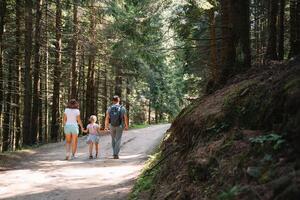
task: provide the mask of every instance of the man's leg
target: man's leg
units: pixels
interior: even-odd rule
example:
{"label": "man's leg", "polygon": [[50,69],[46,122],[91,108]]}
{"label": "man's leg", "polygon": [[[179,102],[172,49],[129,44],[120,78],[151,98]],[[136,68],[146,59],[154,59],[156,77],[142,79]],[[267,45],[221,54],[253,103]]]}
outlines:
{"label": "man's leg", "polygon": [[117,155],[115,153],[117,152],[115,152],[116,138],[115,140],[116,136],[116,127],[110,127],[111,132],[112,142],[113,156]]}
{"label": "man's leg", "polygon": [[121,127],[117,127],[116,130],[115,145],[115,152],[116,154],[114,155],[118,156],[119,154],[121,142],[122,132],[123,134],[123,128]]}

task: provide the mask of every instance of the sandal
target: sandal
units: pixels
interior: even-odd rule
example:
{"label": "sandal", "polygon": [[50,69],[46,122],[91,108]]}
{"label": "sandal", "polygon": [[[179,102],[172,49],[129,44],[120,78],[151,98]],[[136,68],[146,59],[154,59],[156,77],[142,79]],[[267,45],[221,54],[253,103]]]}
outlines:
{"label": "sandal", "polygon": [[93,156],[91,155],[90,154],[89,159],[93,159]]}

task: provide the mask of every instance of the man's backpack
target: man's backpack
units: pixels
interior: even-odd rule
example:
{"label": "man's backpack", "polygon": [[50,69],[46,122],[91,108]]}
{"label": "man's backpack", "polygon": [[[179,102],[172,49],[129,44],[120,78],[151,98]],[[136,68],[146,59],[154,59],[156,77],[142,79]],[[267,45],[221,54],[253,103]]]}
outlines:
{"label": "man's backpack", "polygon": [[112,106],[111,107],[109,112],[110,120],[110,124],[115,127],[117,127],[121,125],[122,123],[123,118],[122,113],[122,106],[120,105],[114,105]]}

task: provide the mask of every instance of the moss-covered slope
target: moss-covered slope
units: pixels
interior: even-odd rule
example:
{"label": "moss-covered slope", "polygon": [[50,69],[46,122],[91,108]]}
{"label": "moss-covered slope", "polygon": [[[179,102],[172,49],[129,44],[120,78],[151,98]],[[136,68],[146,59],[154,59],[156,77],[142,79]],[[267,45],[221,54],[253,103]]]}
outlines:
{"label": "moss-covered slope", "polygon": [[161,161],[157,166],[159,170],[154,176],[152,187],[140,194],[136,199],[279,199],[300,199],[300,193],[300,158],[300,114],[299,110],[300,104],[300,62],[296,60],[286,64],[274,64],[263,69],[253,69],[246,74],[231,81],[231,83],[223,89],[201,99],[183,110],[174,122],[166,138],[161,147]]}

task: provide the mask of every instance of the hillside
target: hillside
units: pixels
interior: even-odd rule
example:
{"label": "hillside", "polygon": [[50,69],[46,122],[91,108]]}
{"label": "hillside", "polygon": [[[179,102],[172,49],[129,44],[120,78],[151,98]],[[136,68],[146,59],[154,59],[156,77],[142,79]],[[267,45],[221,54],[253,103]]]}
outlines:
{"label": "hillside", "polygon": [[152,168],[141,177],[138,183],[143,179],[149,179],[153,181],[151,186],[145,187],[146,191],[137,192],[139,185],[135,186],[136,199],[236,199],[260,199],[279,199],[297,200],[300,195],[300,155],[299,135],[300,125],[300,58],[284,63],[273,63],[263,68],[252,68],[246,73],[232,80],[222,89],[195,102],[183,110],[176,119],[169,130],[165,139],[161,146],[161,154],[158,159],[151,164]]}

